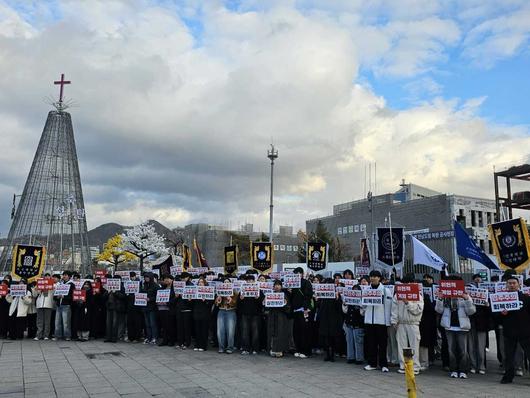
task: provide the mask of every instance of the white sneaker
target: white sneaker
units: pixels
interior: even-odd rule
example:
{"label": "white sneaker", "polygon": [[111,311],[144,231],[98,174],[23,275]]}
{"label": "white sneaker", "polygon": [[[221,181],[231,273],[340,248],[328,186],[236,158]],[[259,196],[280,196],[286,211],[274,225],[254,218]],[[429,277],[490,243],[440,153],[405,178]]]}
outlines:
{"label": "white sneaker", "polygon": [[32,340],[37,341],[40,339],[37,337],[36,337]]}
{"label": "white sneaker", "polygon": [[294,357],[300,357],[300,353],[296,352],[294,353]]}
{"label": "white sneaker", "polygon": [[420,371],[424,371],[428,370],[429,367],[427,366],[421,366],[420,369]]}
{"label": "white sneaker", "polygon": [[201,348],[198,349],[199,352],[203,352],[205,350]]}
{"label": "white sneaker", "polygon": [[199,348],[194,348],[194,351],[199,351]]}
{"label": "white sneaker", "polygon": [[257,355],[257,352],[256,351],[252,351],[252,355]]}
{"label": "white sneaker", "polygon": [[523,370],[521,369],[519,369],[515,371],[515,375],[521,377],[523,376]]}
{"label": "white sneaker", "polygon": [[372,365],[366,365],[364,368],[364,370],[369,371],[375,370],[378,368],[374,367],[370,366]]}
{"label": "white sneaker", "polygon": [[479,374],[484,375],[486,374],[486,371],[484,370],[479,370]]}
{"label": "white sneaker", "polygon": [[475,374],[476,372],[476,371],[473,367],[471,370],[470,368],[470,373]]}
{"label": "white sneaker", "polygon": [[450,375],[451,378],[458,378],[458,373],[456,372],[451,372]]}
{"label": "white sneaker", "polygon": [[249,352],[247,351],[243,351],[242,350],[241,355],[249,355]]}
{"label": "white sneaker", "polygon": [[299,355],[299,359],[300,358],[304,359],[308,357],[304,354],[300,353]]}
{"label": "white sneaker", "polygon": [[44,337],[44,340],[49,340],[49,338],[48,337]]}
{"label": "white sneaker", "polygon": [[401,374],[405,374],[405,369],[400,368],[396,371]]}
{"label": "white sneaker", "polygon": [[388,373],[389,371],[390,370],[386,367],[382,367],[381,370],[383,373]]}
{"label": "white sneaker", "polygon": [[463,379],[467,379],[468,377],[466,373],[462,372],[459,374],[459,378]]}
{"label": "white sneaker", "polygon": [[419,375],[420,374],[420,370],[416,369],[414,371],[414,375]]}

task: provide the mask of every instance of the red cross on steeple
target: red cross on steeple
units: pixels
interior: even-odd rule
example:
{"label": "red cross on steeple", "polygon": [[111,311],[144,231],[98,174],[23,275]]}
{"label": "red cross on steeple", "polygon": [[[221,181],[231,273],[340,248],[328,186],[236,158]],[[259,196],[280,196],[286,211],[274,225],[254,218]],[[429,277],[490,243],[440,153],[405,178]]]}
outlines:
{"label": "red cross on steeple", "polygon": [[63,97],[63,89],[65,84],[71,84],[71,81],[65,81],[64,78],[64,74],[65,73],[61,74],[61,80],[59,81],[54,81],[55,86],[56,85],[60,85],[60,95],[59,102],[62,103]]}

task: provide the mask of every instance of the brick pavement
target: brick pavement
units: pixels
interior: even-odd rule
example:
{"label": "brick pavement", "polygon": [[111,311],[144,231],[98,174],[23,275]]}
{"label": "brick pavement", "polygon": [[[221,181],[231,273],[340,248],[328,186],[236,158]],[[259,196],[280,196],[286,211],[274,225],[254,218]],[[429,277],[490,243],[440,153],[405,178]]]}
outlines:
{"label": "brick pavement", "polygon": [[[199,398],[222,397],[337,397],[344,396],[367,397],[406,397],[404,376],[395,372],[384,374],[378,371],[366,372],[359,366],[346,364],[342,358],[334,363],[323,362],[321,357],[309,359],[299,359],[292,357],[274,359],[265,355],[249,356],[219,354],[214,350],[204,352],[126,343],[111,344],[100,341],[82,343],[23,340],[15,342],[0,340],[0,398],[36,397],[99,397],[176,397]],[[485,376],[473,375],[467,380],[450,379],[441,369],[433,369],[417,377],[419,396],[428,397],[530,397],[530,376],[518,377],[515,384],[506,386],[498,384],[501,370],[495,367]],[[492,359],[489,364],[497,362]]]}

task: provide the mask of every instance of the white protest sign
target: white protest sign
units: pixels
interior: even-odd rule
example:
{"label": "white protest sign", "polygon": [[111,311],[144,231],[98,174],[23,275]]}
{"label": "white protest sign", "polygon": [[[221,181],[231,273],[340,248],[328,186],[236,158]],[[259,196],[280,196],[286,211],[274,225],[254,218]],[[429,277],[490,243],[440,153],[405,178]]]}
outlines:
{"label": "white protest sign", "polygon": [[347,289],[342,292],[343,303],[346,305],[356,305],[360,306],[362,302],[362,290],[355,290]]}
{"label": "white protest sign", "polygon": [[173,287],[175,295],[181,295],[184,293],[184,289],[186,286],[186,282],[184,281],[174,281],[173,283]]}
{"label": "white protest sign", "polygon": [[10,295],[13,297],[23,297],[26,295],[27,289],[27,285],[25,284],[12,284],[10,287]]}
{"label": "white protest sign", "polygon": [[274,308],[283,307],[285,304],[285,300],[284,293],[282,292],[274,292],[272,293],[265,293],[265,301],[264,303],[266,308]]}
{"label": "white protest sign", "polygon": [[183,271],[183,267],[181,266],[171,266],[170,269],[170,274],[174,276],[182,274]]}
{"label": "white protest sign", "polygon": [[133,281],[129,280],[124,282],[124,289],[126,294],[132,294],[139,293],[139,288],[140,282],[138,281]]}
{"label": "white protest sign", "polygon": [[301,274],[288,274],[283,277],[283,287],[287,289],[289,288],[293,289],[300,288],[301,286]]}
{"label": "white protest sign", "polygon": [[272,281],[265,281],[261,282],[258,282],[260,290],[261,291],[264,293],[269,293],[273,291],[273,286],[274,282]]}
{"label": "white protest sign", "polygon": [[383,291],[378,289],[366,289],[362,290],[362,302],[361,300],[362,305],[372,306],[379,305],[383,305]]}
{"label": "white protest sign", "polygon": [[218,296],[223,297],[229,297],[233,295],[234,293],[233,287],[232,283],[221,283],[216,286],[216,292]]}
{"label": "white protest sign", "polygon": [[60,283],[60,284],[55,285],[54,296],[65,296],[69,294],[71,284],[65,283],[67,284]]}
{"label": "white protest sign", "polygon": [[521,309],[521,303],[519,300],[518,292],[500,292],[498,293],[490,294],[489,298],[490,298],[492,312],[513,311]]}
{"label": "white protest sign", "polygon": [[335,285],[333,284],[313,284],[313,287],[314,297],[320,299],[332,299],[336,298]]}
{"label": "white protest sign", "polygon": [[156,303],[168,303],[170,298],[170,289],[161,289],[157,291],[156,299]]}
{"label": "white protest sign", "polygon": [[182,298],[188,300],[192,300],[197,298],[197,286],[185,286],[182,296]]}
{"label": "white protest sign", "polygon": [[212,300],[216,299],[215,298],[215,287],[213,286],[197,286],[197,299]]}
{"label": "white protest sign", "polygon": [[147,293],[136,293],[135,296],[135,300],[134,305],[137,306],[147,306]]}
{"label": "white protest sign", "polygon": [[257,283],[243,283],[241,286],[241,293],[240,291],[241,298],[259,298],[260,293],[259,284]]}
{"label": "white protest sign", "polygon": [[119,291],[121,288],[121,280],[117,278],[108,278],[107,281],[106,285],[106,289],[111,292]]}
{"label": "white protest sign", "polygon": [[487,289],[478,288],[474,287],[466,287],[466,291],[472,299],[475,305],[486,306],[488,305],[488,297],[489,293]]}

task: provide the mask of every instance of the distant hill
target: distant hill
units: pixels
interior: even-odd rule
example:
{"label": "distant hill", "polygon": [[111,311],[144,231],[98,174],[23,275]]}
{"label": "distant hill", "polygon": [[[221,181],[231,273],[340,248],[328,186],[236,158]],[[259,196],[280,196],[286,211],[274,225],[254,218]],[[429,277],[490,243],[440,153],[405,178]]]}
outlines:
{"label": "distant hill", "polygon": [[[129,226],[123,226],[119,224],[115,223],[107,223],[99,226],[89,231],[88,232],[88,238],[90,246],[99,246],[101,249],[105,242],[106,243],[108,239],[117,234],[121,234],[128,228],[132,228]],[[176,235],[173,231],[162,224],[155,220],[149,220],[148,222],[154,226],[156,232],[160,235],[164,236],[169,239],[176,240]]]}

